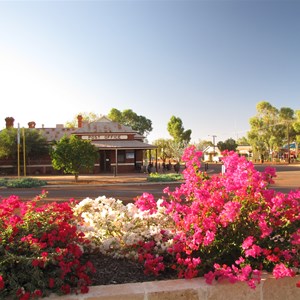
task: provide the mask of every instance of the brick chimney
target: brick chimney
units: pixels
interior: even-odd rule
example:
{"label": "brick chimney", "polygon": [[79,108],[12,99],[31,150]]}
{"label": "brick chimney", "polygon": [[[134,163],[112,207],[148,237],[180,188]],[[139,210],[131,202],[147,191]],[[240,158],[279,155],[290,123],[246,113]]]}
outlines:
{"label": "brick chimney", "polygon": [[82,122],[83,118],[82,115],[78,115],[77,117],[78,123],[78,128],[81,128],[82,126]]}
{"label": "brick chimney", "polygon": [[30,121],[32,122],[28,122],[28,127],[31,128],[35,128],[36,124],[34,121]]}
{"label": "brick chimney", "polygon": [[14,126],[14,118],[12,117],[7,117],[6,119],[5,117],[6,125],[6,129],[11,128],[15,127]]}

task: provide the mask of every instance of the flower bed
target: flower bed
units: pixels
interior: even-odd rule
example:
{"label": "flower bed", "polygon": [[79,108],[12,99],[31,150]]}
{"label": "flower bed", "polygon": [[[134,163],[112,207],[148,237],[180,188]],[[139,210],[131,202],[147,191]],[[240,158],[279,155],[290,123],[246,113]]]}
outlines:
{"label": "flower bed", "polygon": [[[224,280],[231,282],[244,281],[253,289],[260,283],[263,271],[272,272],[275,278],[299,275],[300,247],[300,191],[291,191],[288,195],[270,190],[268,186],[276,175],[273,168],[268,168],[262,173],[255,170],[252,163],[234,153],[223,153],[223,161],[226,173],[210,177],[206,173],[200,172],[200,153],[190,146],[182,157],[187,166],[183,172],[185,182],[173,191],[166,188],[163,199],[155,200],[152,195],[146,193],[136,199],[135,203],[124,205],[121,201],[110,198],[85,199],[76,205],[71,203],[57,204],[36,208],[34,200],[23,207],[14,197],[2,201],[0,213],[3,218],[1,225],[0,296],[16,294],[21,300],[48,294],[52,292],[67,293],[73,291],[86,292],[89,281],[88,272],[92,271],[92,265],[81,260],[83,252],[93,251],[116,257],[125,257],[142,263],[146,273],[158,275],[169,270],[177,272],[178,278],[204,277],[207,283]],[[21,209],[19,215],[15,215],[15,209]],[[58,282],[52,282],[51,278],[59,278]],[[15,268],[8,268],[13,261]],[[10,243],[14,243],[14,247],[9,247]]]}
{"label": "flower bed", "polygon": [[77,225],[74,221],[73,212],[70,203],[55,203],[49,204],[39,207],[36,206],[38,200],[46,194],[44,194],[30,202],[22,203],[17,197],[12,196],[7,199],[1,199],[0,208],[0,299],[7,299],[10,297],[24,300],[46,296],[52,293],[61,294],[66,294],[72,292],[87,292],[91,282],[88,275],[93,269],[92,264],[87,261],[82,260],[83,254],[90,241],[84,237],[84,234],[77,230]]}

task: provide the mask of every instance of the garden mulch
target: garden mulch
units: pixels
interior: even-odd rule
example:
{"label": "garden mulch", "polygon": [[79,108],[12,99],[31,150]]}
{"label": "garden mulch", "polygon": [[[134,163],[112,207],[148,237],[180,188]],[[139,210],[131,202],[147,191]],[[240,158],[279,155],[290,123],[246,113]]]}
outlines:
{"label": "garden mulch", "polygon": [[161,280],[174,279],[178,277],[174,271],[168,270],[157,276],[153,275],[148,275],[144,273],[143,265],[137,262],[124,258],[117,259],[112,257],[101,254],[97,254],[95,255],[90,255],[88,258],[93,264],[96,270],[96,272],[91,275],[92,285],[103,285],[118,284],[140,282]]}

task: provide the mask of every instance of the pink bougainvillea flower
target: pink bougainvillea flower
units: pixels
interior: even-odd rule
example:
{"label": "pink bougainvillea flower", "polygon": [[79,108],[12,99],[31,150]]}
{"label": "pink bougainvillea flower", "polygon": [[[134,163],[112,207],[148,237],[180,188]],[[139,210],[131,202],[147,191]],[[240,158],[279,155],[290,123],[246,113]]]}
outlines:
{"label": "pink bougainvillea flower", "polygon": [[148,193],[143,193],[142,196],[136,198],[135,203],[136,206],[142,211],[149,211],[151,215],[157,211],[157,204],[153,195]]}
{"label": "pink bougainvillea flower", "polygon": [[276,279],[286,277],[294,277],[296,275],[294,271],[290,268],[286,267],[283,263],[276,264],[273,270],[273,274]]}

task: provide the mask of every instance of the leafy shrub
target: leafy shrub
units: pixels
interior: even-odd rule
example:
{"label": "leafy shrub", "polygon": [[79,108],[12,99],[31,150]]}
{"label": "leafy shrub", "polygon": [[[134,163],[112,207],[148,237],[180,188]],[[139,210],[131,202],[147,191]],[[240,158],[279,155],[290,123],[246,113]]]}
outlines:
{"label": "leafy shrub", "polygon": [[155,173],[151,173],[147,179],[147,181],[154,182],[167,182],[178,181],[183,180],[183,175],[181,174],[165,174]]}
{"label": "leafy shrub", "polygon": [[6,187],[7,185],[8,179],[6,178],[0,178],[0,187],[3,186],[1,187]]}
{"label": "leafy shrub", "polygon": [[47,183],[46,181],[27,177],[27,178],[12,179],[4,178],[0,179],[0,186],[2,186],[14,188],[25,188],[38,187],[46,185]]}
{"label": "leafy shrub", "polygon": [[[79,291],[84,293],[88,291],[88,286],[91,282],[88,275],[93,269],[92,263],[83,261],[83,252],[88,243],[83,234],[77,230],[70,203],[52,203],[40,207],[36,207],[36,200],[23,203],[15,196],[11,196],[6,199],[1,199],[0,208],[0,299],[20,299],[25,300],[49,295],[50,293],[65,294]],[[39,195],[36,199],[41,199]]]}

